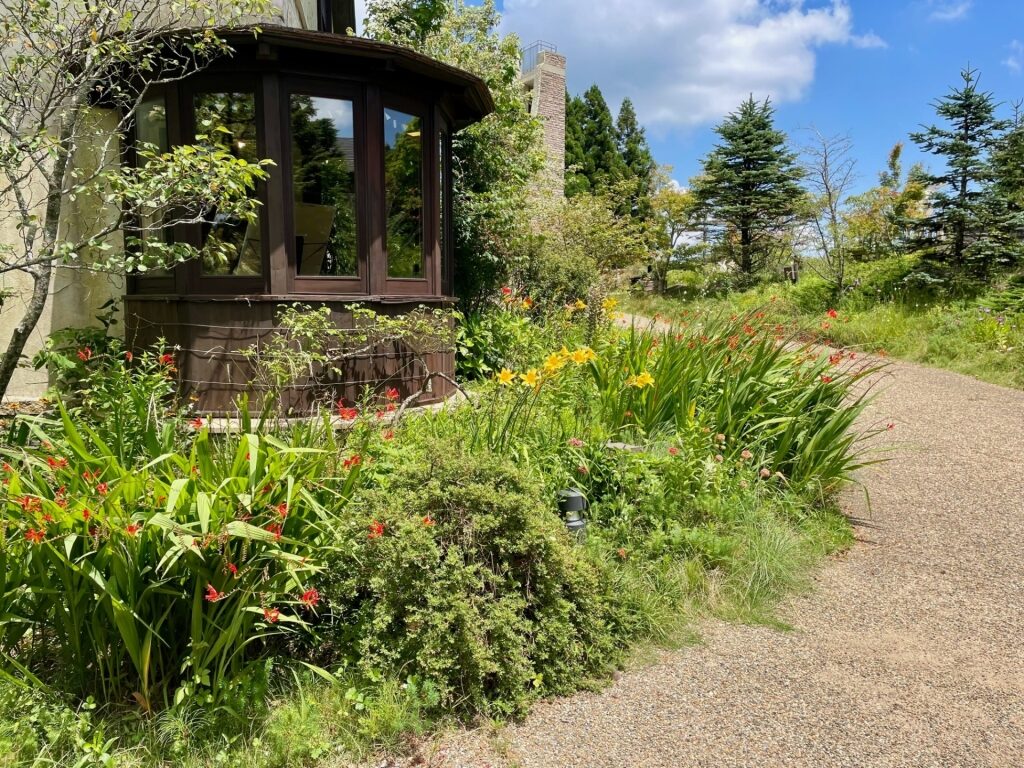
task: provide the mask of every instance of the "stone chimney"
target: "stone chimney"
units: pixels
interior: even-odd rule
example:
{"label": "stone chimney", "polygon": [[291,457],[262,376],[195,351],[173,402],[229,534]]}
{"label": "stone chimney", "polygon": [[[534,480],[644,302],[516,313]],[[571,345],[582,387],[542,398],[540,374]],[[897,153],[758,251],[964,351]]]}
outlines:
{"label": "stone chimney", "polygon": [[538,41],[524,50],[521,81],[527,93],[527,104],[531,114],[542,119],[544,134],[544,144],[547,156],[547,168],[545,186],[560,194],[564,194],[566,111],[566,58],[558,53],[556,47],[543,41]]}

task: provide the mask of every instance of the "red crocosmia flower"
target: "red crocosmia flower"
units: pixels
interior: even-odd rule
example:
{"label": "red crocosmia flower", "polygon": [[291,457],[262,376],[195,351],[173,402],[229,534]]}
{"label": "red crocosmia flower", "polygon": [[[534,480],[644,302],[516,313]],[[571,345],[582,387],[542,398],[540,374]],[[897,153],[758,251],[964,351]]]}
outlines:
{"label": "red crocosmia flower", "polygon": [[391,401],[395,401],[399,399],[400,395],[398,388],[391,387],[386,392],[386,398]]}
{"label": "red crocosmia flower", "polygon": [[502,286],[501,291],[502,295],[506,296],[510,296],[513,292],[511,288],[507,286]]}
{"label": "red crocosmia flower", "polygon": [[217,591],[215,587],[211,584],[206,585],[205,600],[209,602],[215,602],[223,598],[224,594]]}
{"label": "red crocosmia flower", "polygon": [[8,463],[4,462],[2,466],[3,471],[6,473],[11,473],[14,471],[12,466]]}
{"label": "red crocosmia flower", "polygon": [[397,406],[393,403],[388,403],[385,408],[386,412],[391,413],[395,412],[397,410]]}
{"label": "red crocosmia flower", "polygon": [[132,536],[136,536],[141,529],[141,525],[135,523],[131,523],[125,527],[125,531],[128,535]]}
{"label": "red crocosmia flower", "polygon": [[272,523],[265,526],[265,530],[273,534],[275,540],[280,540],[282,536],[282,526],[276,523]]}
{"label": "red crocosmia flower", "polygon": [[45,534],[42,530],[30,529],[24,533],[26,540],[34,544],[38,544],[45,540]]}
{"label": "red crocosmia flower", "polygon": [[133,354],[131,351],[127,351],[123,354],[125,354],[125,358],[127,362],[131,363],[133,360]]}
{"label": "red crocosmia flower", "polygon": [[41,502],[39,498],[33,496],[25,495],[20,498],[19,503],[23,510],[27,512],[37,512],[41,507]]}
{"label": "red crocosmia flower", "polygon": [[343,461],[343,469],[350,469],[361,464],[362,460],[361,455],[355,454],[348,458]]}
{"label": "red crocosmia flower", "polygon": [[231,574],[237,578],[238,572],[238,566],[232,563],[227,563],[227,569]]}
{"label": "red crocosmia flower", "polygon": [[756,332],[755,328],[748,324],[744,324],[743,329],[744,333],[751,336],[755,334]]}
{"label": "red crocosmia flower", "polygon": [[66,458],[58,457],[47,457],[47,463],[52,469],[65,468],[68,466],[68,462]]}
{"label": "red crocosmia flower", "polygon": [[52,515],[48,513],[44,513],[41,518],[43,523],[51,523],[54,519]]}
{"label": "red crocosmia flower", "polygon": [[627,556],[627,550],[624,548],[619,548],[616,553],[619,558],[624,560]]}
{"label": "red crocosmia flower", "polygon": [[90,510],[87,508],[82,509],[82,514],[83,520],[89,520],[92,514]]}
{"label": "red crocosmia flower", "polygon": [[837,353],[829,356],[829,363],[834,366],[838,364],[842,361],[843,357],[842,353]]}
{"label": "red crocosmia flower", "polygon": [[668,451],[669,455],[673,456],[677,456],[679,454],[679,450],[677,447],[671,446],[673,447],[669,447]]}
{"label": "red crocosmia flower", "polygon": [[270,624],[277,623],[280,617],[280,611],[275,608],[269,608],[271,609],[263,608],[263,614],[265,618]]}
{"label": "red crocosmia flower", "polygon": [[577,468],[577,473],[585,475],[589,474],[589,469],[587,466],[583,465],[579,465]]}
{"label": "red crocosmia flower", "polygon": [[838,317],[838,312],[834,309],[829,309],[826,314],[830,318],[834,319]]}
{"label": "red crocosmia flower", "polygon": [[372,540],[382,537],[385,531],[385,525],[375,519],[370,525],[370,532],[367,537]]}
{"label": "red crocosmia flower", "polygon": [[320,593],[315,588],[311,588],[303,593],[299,600],[305,605],[310,608],[314,607],[320,602]]}
{"label": "red crocosmia flower", "polygon": [[196,429],[201,429],[204,425],[204,420],[200,417],[196,417],[189,422],[191,426]]}
{"label": "red crocosmia flower", "polygon": [[820,377],[822,382],[827,384],[832,382],[833,380],[834,379],[830,376],[824,375]]}
{"label": "red crocosmia flower", "polygon": [[105,482],[100,482],[96,487],[97,492],[101,495],[106,495],[109,490],[108,484]]}
{"label": "red crocosmia flower", "polygon": [[395,435],[394,430],[387,430],[382,433],[382,439],[386,441],[394,440]]}
{"label": "red crocosmia flower", "polygon": [[264,494],[270,494],[273,490],[272,485],[268,484],[263,487],[261,492]]}
{"label": "red crocosmia flower", "polygon": [[352,421],[357,419],[359,414],[357,408],[340,406],[338,412],[341,419],[348,421]]}
{"label": "red crocosmia flower", "polygon": [[90,347],[85,347],[77,351],[77,355],[81,361],[86,362],[90,360],[92,356],[92,351]]}
{"label": "red crocosmia flower", "polygon": [[385,415],[385,411],[381,409],[378,409],[375,414],[376,419],[379,421],[384,419]]}
{"label": "red crocosmia flower", "polygon": [[432,527],[436,525],[436,521],[432,517],[428,515],[422,519],[423,525],[427,527]]}
{"label": "red crocosmia flower", "polygon": [[289,510],[289,505],[285,502],[281,502],[283,503],[278,504],[276,508],[278,515],[283,518],[287,517]]}
{"label": "red crocosmia flower", "polygon": [[160,364],[169,366],[173,364],[174,360],[173,355],[166,353],[159,356],[159,362]]}

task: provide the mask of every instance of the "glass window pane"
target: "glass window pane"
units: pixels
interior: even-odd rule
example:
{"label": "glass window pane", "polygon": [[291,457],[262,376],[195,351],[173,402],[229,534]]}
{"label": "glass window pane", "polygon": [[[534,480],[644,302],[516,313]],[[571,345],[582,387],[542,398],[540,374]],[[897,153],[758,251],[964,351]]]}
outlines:
{"label": "glass window pane", "polygon": [[[195,131],[198,136],[206,136],[205,140],[226,149],[236,157],[251,162],[258,162],[255,96],[250,92],[199,93],[195,98]],[[224,276],[257,276],[262,274],[262,251],[259,221],[250,222],[214,213],[202,227],[203,246],[218,246],[212,249],[207,248],[202,261],[203,275]]]}
{"label": "glass window pane", "polygon": [[291,101],[292,177],[293,182],[295,247],[298,274],[304,276],[358,276],[358,251],[356,213],[355,149],[352,101],[293,94]]}
{"label": "glass window pane", "polygon": [[[136,146],[141,153],[164,153],[169,151],[167,112],[165,96],[161,93],[151,93],[145,97],[138,107],[135,114]],[[172,243],[171,230],[161,226],[166,212],[161,209],[152,208],[140,210],[138,236],[144,251],[149,243]],[[148,274],[159,276],[168,274],[166,269],[149,269]],[[144,165],[147,161],[146,156],[139,156],[137,161]],[[151,248],[148,255],[154,258],[159,255]]]}
{"label": "glass window pane", "polygon": [[421,118],[391,109],[385,109],[384,118],[385,147],[384,155],[387,227],[388,276],[394,278],[424,278],[423,261],[423,209],[421,131]]}

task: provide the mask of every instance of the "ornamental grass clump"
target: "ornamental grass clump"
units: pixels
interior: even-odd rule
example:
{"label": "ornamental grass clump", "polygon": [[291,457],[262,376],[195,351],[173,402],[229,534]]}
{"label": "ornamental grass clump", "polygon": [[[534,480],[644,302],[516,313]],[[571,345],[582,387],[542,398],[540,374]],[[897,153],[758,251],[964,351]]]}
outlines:
{"label": "ornamental grass clump", "polygon": [[246,434],[215,443],[205,429],[199,429],[188,447],[153,457],[141,466],[126,465],[87,425],[76,426],[62,408],[60,422],[28,422],[38,446],[4,450],[0,510],[3,520],[0,563],[0,651],[22,675],[80,697],[93,696],[104,702],[135,702],[146,712],[184,701],[220,704],[244,681],[253,660],[278,636],[303,631],[322,606],[317,584],[334,519],[358,479],[360,466],[343,467],[339,451],[293,445],[268,435]]}

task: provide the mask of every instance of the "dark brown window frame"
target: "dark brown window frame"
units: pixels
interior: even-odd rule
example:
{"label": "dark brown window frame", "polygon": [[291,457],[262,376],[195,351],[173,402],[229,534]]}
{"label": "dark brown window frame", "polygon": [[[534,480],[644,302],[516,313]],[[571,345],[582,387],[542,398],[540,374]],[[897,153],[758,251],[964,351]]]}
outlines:
{"label": "dark brown window frame", "polygon": [[[285,249],[288,261],[288,276],[287,289],[289,293],[322,295],[326,293],[359,296],[370,295],[370,274],[374,259],[369,240],[370,232],[367,187],[367,168],[365,87],[362,83],[332,79],[318,79],[293,75],[284,75],[281,83],[282,175],[285,186],[284,195],[285,202],[284,219]],[[294,221],[294,197],[292,173],[291,97],[296,94],[352,101],[355,156],[357,251],[358,276],[299,276]]]}
{"label": "dark brown window frame", "polygon": [[[447,300],[454,288],[453,236],[450,209],[442,223],[441,199],[447,199],[446,210],[452,206],[450,158],[438,157],[439,142],[445,133],[450,147],[453,122],[445,111],[445,95],[430,86],[414,95],[404,94],[388,68],[345,71],[336,75],[313,72],[310,64],[283,64],[273,56],[260,60],[234,59],[215,71],[204,72],[164,88],[168,107],[168,139],[172,146],[192,141],[195,133],[194,97],[197,93],[250,91],[255,94],[257,115],[257,148],[260,157],[273,159],[275,165],[268,169],[269,179],[258,186],[263,276],[203,275],[198,259],[175,266],[171,276],[132,275],[128,282],[128,294],[170,299],[303,301],[337,300],[356,302],[434,302]],[[356,153],[357,215],[360,273],[358,279],[334,276],[299,276],[296,271],[291,170],[290,99],[292,92],[353,101]],[[422,123],[421,157],[424,213],[422,278],[393,278],[388,275],[384,189],[383,124],[385,106],[421,117]],[[201,244],[199,225],[176,227],[174,239],[197,247]],[[442,198],[440,183],[447,183],[446,198]],[[441,226],[447,228],[442,253]]]}

